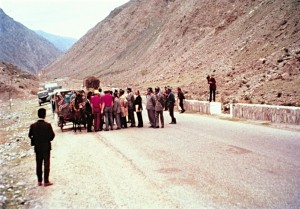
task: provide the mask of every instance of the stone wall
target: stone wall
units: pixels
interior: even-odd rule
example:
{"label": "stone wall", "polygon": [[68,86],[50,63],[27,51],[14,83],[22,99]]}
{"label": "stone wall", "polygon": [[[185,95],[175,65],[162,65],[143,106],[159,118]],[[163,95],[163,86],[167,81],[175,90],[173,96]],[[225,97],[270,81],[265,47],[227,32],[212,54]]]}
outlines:
{"label": "stone wall", "polygon": [[[254,104],[242,104],[238,103],[236,104],[230,104],[230,114],[227,116],[231,117],[243,119],[257,120],[264,121],[268,121],[274,123],[285,123],[289,124],[300,125],[300,107],[277,106]],[[184,100],[184,108],[188,111],[198,112],[204,114],[215,114],[217,115],[222,113],[221,103],[215,102],[202,101],[192,100]]]}
{"label": "stone wall", "polygon": [[184,102],[184,106],[185,110],[196,112],[202,113],[205,114],[210,114],[210,103],[206,101],[190,100],[185,100]]}
{"label": "stone wall", "polygon": [[233,104],[235,105],[231,105],[230,109],[232,117],[239,118],[254,120],[271,121],[269,122],[276,123],[286,123],[291,124],[300,125],[300,108],[298,107],[276,106],[267,105],[251,104]]}

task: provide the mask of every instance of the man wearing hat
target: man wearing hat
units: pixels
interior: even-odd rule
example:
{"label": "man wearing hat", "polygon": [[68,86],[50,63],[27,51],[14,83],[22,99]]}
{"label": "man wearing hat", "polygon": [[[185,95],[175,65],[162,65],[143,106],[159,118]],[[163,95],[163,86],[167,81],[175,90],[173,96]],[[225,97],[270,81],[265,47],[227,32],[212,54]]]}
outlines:
{"label": "man wearing hat", "polygon": [[132,92],[132,89],[131,88],[127,88],[127,92],[128,96],[127,94],[128,108],[128,115],[130,122],[131,120],[131,126],[129,127],[136,127],[135,123],[134,110],[134,96]]}

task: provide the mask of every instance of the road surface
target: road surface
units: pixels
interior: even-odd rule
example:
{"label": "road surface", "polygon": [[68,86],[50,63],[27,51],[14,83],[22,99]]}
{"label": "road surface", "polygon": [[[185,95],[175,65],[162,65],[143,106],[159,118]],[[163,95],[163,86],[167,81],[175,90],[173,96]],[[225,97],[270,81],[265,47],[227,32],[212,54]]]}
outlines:
{"label": "road surface", "polygon": [[[131,128],[106,132],[86,133],[86,131],[74,133],[67,126],[63,133],[52,123],[55,128],[56,136],[53,142],[50,179],[55,184],[50,187],[34,187],[29,192],[35,201],[31,203],[30,208],[131,208],[135,209],[170,208],[293,208],[300,208],[300,132],[277,129],[260,125],[256,125],[195,114],[175,114],[178,124],[174,125],[169,124],[170,120],[168,113],[164,112],[166,125],[164,129],[156,129],[148,128],[147,117],[144,110],[144,128]],[[31,179],[32,184],[37,184],[33,169]]]}

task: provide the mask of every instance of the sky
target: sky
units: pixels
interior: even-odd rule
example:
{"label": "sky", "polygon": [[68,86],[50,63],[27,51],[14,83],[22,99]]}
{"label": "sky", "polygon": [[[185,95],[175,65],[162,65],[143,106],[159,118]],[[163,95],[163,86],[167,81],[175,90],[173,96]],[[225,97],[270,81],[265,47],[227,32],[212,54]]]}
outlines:
{"label": "sky", "polygon": [[16,21],[21,23],[31,30],[41,30],[45,32],[57,35],[71,37],[78,39],[84,35],[87,31],[95,26],[99,22],[109,15],[112,10],[128,2],[130,0],[0,0],[0,8],[2,8],[5,13]]}

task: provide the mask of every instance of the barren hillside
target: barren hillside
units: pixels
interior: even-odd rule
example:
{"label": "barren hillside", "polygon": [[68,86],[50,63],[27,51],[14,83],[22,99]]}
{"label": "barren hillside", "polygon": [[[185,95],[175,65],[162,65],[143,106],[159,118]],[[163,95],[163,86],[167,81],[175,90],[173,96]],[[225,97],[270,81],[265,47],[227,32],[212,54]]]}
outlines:
{"label": "barren hillside", "polygon": [[14,99],[19,98],[24,98],[28,99],[31,95],[36,95],[37,92],[39,88],[39,83],[38,79],[35,75],[31,74],[28,72],[20,69],[16,66],[2,62],[0,62],[0,102],[8,103],[10,98]]}
{"label": "barren hillside", "polygon": [[174,0],[131,0],[130,2],[112,11],[108,17],[93,28],[83,37],[64,55],[43,70],[53,77],[64,77],[83,78],[89,75],[99,76],[103,84],[109,84],[120,87],[146,88],[148,86],[161,86],[170,85],[174,87],[181,86],[187,93],[188,98],[207,100],[206,76],[213,73],[217,79],[218,91],[218,100],[227,103],[231,101],[288,105],[300,106],[299,96],[300,78],[300,0],[294,0],[218,0],[214,1],[206,0],[188,0],[184,1]]}

